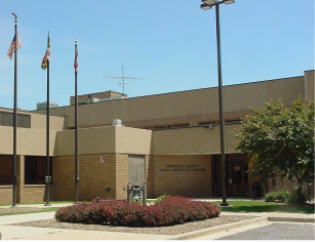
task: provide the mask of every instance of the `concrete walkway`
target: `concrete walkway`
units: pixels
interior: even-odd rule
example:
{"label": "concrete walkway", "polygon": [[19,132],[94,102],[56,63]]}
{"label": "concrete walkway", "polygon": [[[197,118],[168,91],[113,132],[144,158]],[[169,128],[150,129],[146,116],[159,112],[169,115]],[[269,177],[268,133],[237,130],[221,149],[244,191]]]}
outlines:
{"label": "concrete walkway", "polygon": [[[55,204],[51,204],[50,206],[46,206],[43,204],[17,204],[16,208],[17,207],[23,207],[38,208],[42,208],[59,207],[63,207],[67,206],[74,205],[74,203],[59,203]],[[1,209],[2,208],[11,208],[11,205],[7,205],[9,206],[0,206],[0,211]]]}
{"label": "concrete walkway", "polygon": [[16,239],[29,240],[92,240],[136,240],[164,240],[169,238],[170,236],[163,235],[143,234],[122,233],[114,232],[99,231],[77,230],[66,229],[52,228],[42,228],[27,226],[16,226],[11,224],[40,220],[53,219],[56,212],[40,212],[42,213],[37,213],[14,215],[0,216],[0,227],[1,239],[6,240]]}

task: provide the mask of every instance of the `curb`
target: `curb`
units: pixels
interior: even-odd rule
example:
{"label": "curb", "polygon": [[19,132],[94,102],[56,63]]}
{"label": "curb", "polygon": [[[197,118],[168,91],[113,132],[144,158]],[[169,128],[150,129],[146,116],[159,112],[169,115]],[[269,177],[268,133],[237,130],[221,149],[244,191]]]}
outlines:
{"label": "curb", "polygon": [[268,217],[268,221],[277,222],[293,222],[310,223],[315,223],[315,218],[302,218],[290,217],[292,218],[288,217]]}
{"label": "curb", "polygon": [[264,223],[268,222],[268,221],[267,217],[257,217],[259,218],[255,218],[242,221],[236,222],[233,223],[220,225],[205,229],[187,233],[177,236],[171,238],[168,240],[181,240],[194,239],[194,238],[202,236],[216,233],[221,232],[226,232],[232,229],[259,223]]}

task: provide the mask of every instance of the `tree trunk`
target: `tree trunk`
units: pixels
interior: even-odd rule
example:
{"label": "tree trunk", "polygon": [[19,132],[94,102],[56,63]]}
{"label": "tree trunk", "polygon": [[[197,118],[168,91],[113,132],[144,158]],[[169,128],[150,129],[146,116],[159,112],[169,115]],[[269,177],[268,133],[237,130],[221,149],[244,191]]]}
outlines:
{"label": "tree trunk", "polygon": [[298,185],[296,192],[296,203],[300,205],[304,204],[305,203],[304,199],[305,200],[303,195],[302,192],[302,185],[303,181],[297,177],[297,181]]}

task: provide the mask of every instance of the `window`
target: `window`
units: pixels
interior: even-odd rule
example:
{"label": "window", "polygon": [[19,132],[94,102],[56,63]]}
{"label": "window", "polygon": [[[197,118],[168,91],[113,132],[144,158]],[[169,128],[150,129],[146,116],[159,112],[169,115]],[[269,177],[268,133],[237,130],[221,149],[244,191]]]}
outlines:
{"label": "window", "polygon": [[[47,174],[47,162],[46,157],[30,156],[25,156],[25,184],[45,184],[45,177]],[[50,177],[52,174],[52,158],[50,158]]]}
{"label": "window", "polygon": [[162,126],[153,126],[152,128],[153,130],[157,130],[166,129],[166,126],[164,125],[160,125]]}
{"label": "window", "polygon": [[225,125],[237,124],[241,124],[243,122],[239,119],[235,119],[237,120],[227,120],[225,121]]}
{"label": "window", "polygon": [[13,184],[13,156],[4,155],[0,155],[0,185],[9,185]]}
{"label": "window", "polygon": [[201,121],[203,122],[198,122],[198,125],[200,126],[209,127],[207,126],[212,126],[218,124],[214,121]]}
{"label": "window", "polygon": [[188,123],[184,123],[180,124],[174,124],[170,127],[177,128],[183,128],[190,127],[190,124]]}
{"label": "window", "polygon": [[[17,114],[17,127],[27,128],[31,128],[31,119],[30,115],[24,114]],[[13,126],[13,113],[9,112],[6,112],[0,111],[0,125],[5,126]]]}

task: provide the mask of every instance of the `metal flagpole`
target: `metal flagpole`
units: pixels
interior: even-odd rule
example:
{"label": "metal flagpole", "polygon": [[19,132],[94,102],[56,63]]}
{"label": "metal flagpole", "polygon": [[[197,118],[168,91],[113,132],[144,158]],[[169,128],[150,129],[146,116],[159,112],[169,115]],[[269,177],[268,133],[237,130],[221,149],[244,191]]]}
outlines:
{"label": "metal flagpole", "polygon": [[221,206],[227,206],[226,195],[225,164],[225,155],[224,134],[224,125],[223,108],[223,104],[222,83],[222,78],[221,57],[221,49],[220,28],[220,21],[219,8],[219,4],[218,4],[214,7],[216,7],[216,21],[217,43],[217,50],[218,72],[218,88],[219,104],[220,126],[220,138],[221,160],[221,173],[222,195],[222,201]]}
{"label": "metal flagpole", "polygon": [[75,203],[78,203],[79,199],[78,197],[79,195],[78,185],[79,177],[79,166],[78,147],[78,105],[77,86],[77,68],[78,62],[77,64],[78,53],[77,44],[77,40],[75,40],[75,61],[74,65],[75,71]]}
{"label": "metal flagpole", "polygon": [[17,202],[17,175],[17,157],[16,153],[17,135],[17,50],[17,43],[18,39],[17,32],[17,15],[14,13],[12,13],[15,19],[15,44],[14,63],[14,105],[13,124],[13,163],[14,161],[13,168],[13,199],[12,206],[15,207]]}
{"label": "metal flagpole", "polygon": [[[49,77],[50,77],[49,73],[50,67],[50,59],[48,59],[46,60],[47,66],[47,88],[46,115],[46,152],[47,168],[46,185],[46,193],[47,191],[46,197],[46,201],[45,206],[50,206],[50,179],[50,158],[49,154],[50,142],[50,81]],[[47,45],[47,49],[50,48],[50,40],[49,33],[48,31]]]}

